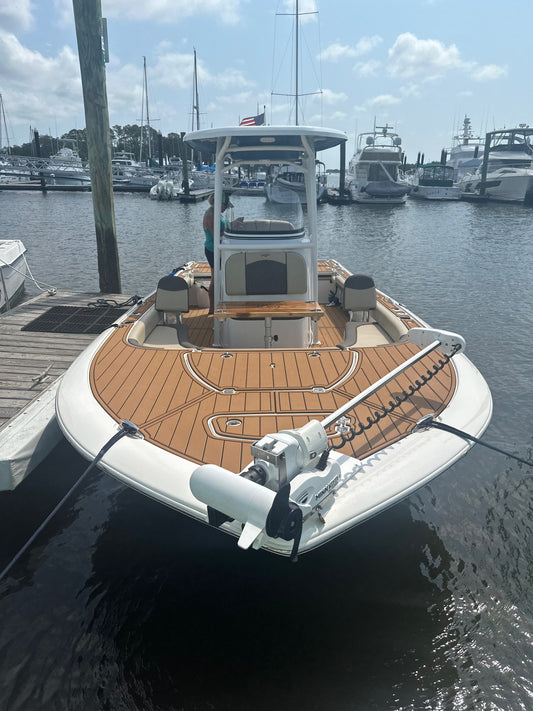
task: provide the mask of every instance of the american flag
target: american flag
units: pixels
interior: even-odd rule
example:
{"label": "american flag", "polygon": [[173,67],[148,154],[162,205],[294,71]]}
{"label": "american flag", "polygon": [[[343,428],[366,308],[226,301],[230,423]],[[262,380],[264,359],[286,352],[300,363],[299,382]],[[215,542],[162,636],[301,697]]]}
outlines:
{"label": "american flag", "polygon": [[265,121],[265,113],[263,112],[262,114],[255,116],[248,117],[241,120],[239,126],[259,126],[264,125]]}

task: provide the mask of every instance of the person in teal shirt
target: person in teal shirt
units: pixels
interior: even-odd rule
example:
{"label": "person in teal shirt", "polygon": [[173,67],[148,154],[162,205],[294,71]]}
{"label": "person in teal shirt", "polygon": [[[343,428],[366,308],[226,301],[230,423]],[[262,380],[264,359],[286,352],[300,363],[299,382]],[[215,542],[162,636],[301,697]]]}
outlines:
{"label": "person in teal shirt", "polygon": [[[205,236],[204,249],[207,260],[211,268],[211,281],[209,289],[209,314],[213,314],[214,310],[214,196],[212,193],[208,200],[210,205],[206,211],[203,218],[203,227]],[[227,221],[223,214],[228,207],[233,207],[228,195],[225,192],[222,197],[221,207],[220,228],[220,233],[223,233],[227,225]]]}

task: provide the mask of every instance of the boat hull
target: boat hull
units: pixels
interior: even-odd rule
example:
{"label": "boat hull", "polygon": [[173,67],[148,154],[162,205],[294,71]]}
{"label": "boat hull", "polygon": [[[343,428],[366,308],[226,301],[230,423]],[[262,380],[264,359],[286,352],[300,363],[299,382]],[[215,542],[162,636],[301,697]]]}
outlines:
{"label": "boat hull", "polygon": [[[467,441],[436,429],[410,433],[360,460],[340,452],[331,451],[329,461],[334,461],[346,483],[323,502],[319,517],[313,514],[304,523],[299,552],[309,551],[397,503],[440,474],[466,453],[471,445]],[[145,437],[125,437],[112,447],[99,464],[102,469],[139,492],[204,523],[208,522],[207,507],[192,494],[190,484],[191,478],[201,462],[223,462],[222,442],[209,454],[200,441],[198,430],[196,453],[190,459],[177,454],[161,440],[156,443],[151,437],[157,426],[159,438],[164,424],[156,425],[162,414],[149,394],[147,403],[133,409],[132,419],[145,418],[148,424]],[[110,413],[93,391],[92,384],[96,376],[94,363],[110,339],[119,337],[122,329],[111,329],[98,337],[64,375],[56,400],[57,420],[65,436],[84,457],[91,460],[119,429],[119,417]],[[490,391],[479,372],[463,354],[453,357],[453,370],[458,384],[451,399],[441,413],[439,420],[476,436],[481,435],[489,423],[492,410]],[[259,546],[276,554],[290,555],[292,543],[264,535]],[[189,373],[202,374],[202,362],[213,358],[215,352],[206,349],[187,359]],[[233,377],[215,398],[240,396],[236,389],[241,374],[237,371]],[[239,538],[242,525],[236,521],[223,523],[221,529]],[[305,420],[319,419],[326,413],[304,408],[301,413],[291,412],[293,416],[301,415]],[[347,358],[355,356],[354,365],[343,378],[346,384],[354,374],[363,354],[348,353]],[[205,418],[206,426],[217,432],[216,417]],[[200,402],[201,392],[191,389],[190,399]],[[282,399],[291,395],[283,389],[276,397]],[[120,320],[130,320],[134,314],[133,309]],[[128,393],[116,392],[118,399],[128,398]],[[247,357],[261,352],[252,348]],[[278,356],[268,355],[276,365]],[[218,387],[209,380],[209,389]],[[304,391],[311,397],[312,387]],[[244,465],[253,463],[251,455]],[[411,315],[404,309],[405,316]]]}
{"label": "boat hull", "polygon": [[23,292],[26,275],[25,248],[23,244],[20,240],[0,240],[0,311],[5,311],[18,299]]}

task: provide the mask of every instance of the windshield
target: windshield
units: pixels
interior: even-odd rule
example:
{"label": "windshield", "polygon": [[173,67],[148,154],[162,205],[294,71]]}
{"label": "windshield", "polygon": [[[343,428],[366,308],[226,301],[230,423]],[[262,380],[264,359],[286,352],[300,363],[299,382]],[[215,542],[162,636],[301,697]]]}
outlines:
{"label": "windshield", "polygon": [[231,202],[233,206],[226,210],[225,218],[233,225],[231,231],[246,231],[238,229],[238,221],[245,224],[254,221],[270,221],[269,232],[294,233],[301,233],[304,228],[304,211],[301,204],[305,201],[305,192],[291,189],[274,181],[267,179],[266,184],[253,192],[242,186],[234,186],[226,192],[231,193]]}

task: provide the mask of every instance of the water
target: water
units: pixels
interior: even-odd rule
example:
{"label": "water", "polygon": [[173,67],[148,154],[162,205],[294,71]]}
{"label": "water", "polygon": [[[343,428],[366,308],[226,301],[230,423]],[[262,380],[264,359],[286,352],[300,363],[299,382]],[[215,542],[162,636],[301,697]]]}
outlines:
{"label": "water", "polygon": [[[350,711],[529,709],[533,708],[533,470],[478,446],[436,481],[394,508],[292,564],[262,552],[240,552],[233,539],[187,519],[151,501],[98,472],[89,477],[0,585],[0,707],[6,711],[63,710],[185,711],[291,709]],[[407,305],[432,325],[460,332],[466,338],[468,354],[487,379],[494,398],[494,417],[483,439],[518,455],[531,458],[532,334],[533,210],[516,206],[461,203],[425,204],[412,201],[399,208],[319,205],[320,257],[333,256],[352,270],[373,275],[379,287]],[[90,194],[0,193],[3,235],[24,240],[36,279],[63,289],[99,290]],[[114,198],[124,294],[144,294],[172,267],[202,255],[201,218],[206,205],[151,202],[146,195],[119,195]],[[5,565],[84,470],[87,464],[64,442],[14,493],[0,493],[0,569]],[[259,208],[258,198],[235,198],[235,214],[251,216]],[[30,281],[26,295],[39,293]]]}

